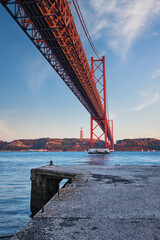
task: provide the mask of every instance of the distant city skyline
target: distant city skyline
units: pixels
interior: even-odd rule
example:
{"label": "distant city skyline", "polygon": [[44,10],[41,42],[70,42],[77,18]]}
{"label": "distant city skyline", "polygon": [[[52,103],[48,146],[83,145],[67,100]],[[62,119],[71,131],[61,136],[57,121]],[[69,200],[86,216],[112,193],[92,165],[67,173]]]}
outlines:
{"label": "distant city skyline", "polygon": [[[114,136],[115,140],[127,138],[160,138],[160,48],[160,4],[158,0],[147,1],[143,0],[125,1],[103,0],[98,1],[94,0],[79,0],[78,2],[90,33],[97,49],[106,59],[106,74],[110,119],[114,119]],[[79,138],[80,134],[80,128],[83,127],[83,138],[90,138],[90,115],[83,106],[47,62],[7,12],[0,3],[0,27],[1,31],[0,46],[0,81],[1,85],[0,90],[0,140],[9,141],[16,139],[28,139],[48,137],[53,138]]]}

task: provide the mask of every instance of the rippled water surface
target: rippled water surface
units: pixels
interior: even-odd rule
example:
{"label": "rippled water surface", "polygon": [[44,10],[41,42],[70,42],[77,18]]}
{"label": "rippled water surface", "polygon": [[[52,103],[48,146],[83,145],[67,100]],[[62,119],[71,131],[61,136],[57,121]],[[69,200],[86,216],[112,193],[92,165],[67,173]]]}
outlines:
{"label": "rippled water surface", "polygon": [[88,155],[87,152],[0,152],[0,236],[10,235],[14,234],[20,230],[30,219],[29,217],[30,213],[30,172],[31,168],[39,167],[43,165],[48,165],[51,159],[55,165],[71,165],[78,164],[111,165],[119,164],[124,165],[160,165],[160,152],[113,152],[108,155]]}

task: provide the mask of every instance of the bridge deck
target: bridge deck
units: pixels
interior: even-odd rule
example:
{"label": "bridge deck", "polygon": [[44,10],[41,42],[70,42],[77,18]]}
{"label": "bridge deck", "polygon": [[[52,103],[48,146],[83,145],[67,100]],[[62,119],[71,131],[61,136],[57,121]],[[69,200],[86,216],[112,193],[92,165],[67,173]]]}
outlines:
{"label": "bridge deck", "polygon": [[160,239],[160,201],[160,190],[159,186],[160,180],[160,167],[156,166],[84,166],[47,166],[35,170],[42,175],[53,175],[56,177],[76,178],[73,182],[69,184],[51,199],[44,208],[44,213],[38,212],[32,220],[13,238],[14,240],[35,239],[68,239],[66,240],[75,239],[81,240],[88,239],[111,239],[120,240],[118,239],[143,240]]}

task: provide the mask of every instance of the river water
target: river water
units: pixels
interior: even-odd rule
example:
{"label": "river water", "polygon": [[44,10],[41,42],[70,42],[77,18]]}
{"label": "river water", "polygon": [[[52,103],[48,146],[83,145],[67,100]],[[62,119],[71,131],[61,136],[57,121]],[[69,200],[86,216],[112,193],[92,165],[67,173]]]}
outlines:
{"label": "river water", "polygon": [[0,152],[0,236],[13,235],[17,233],[30,219],[30,172],[31,168],[39,167],[44,165],[48,165],[50,163],[51,159],[55,165],[72,165],[76,164],[105,165],[114,165],[118,164],[123,165],[160,165],[160,152],[113,152],[107,155],[90,155],[86,152]]}

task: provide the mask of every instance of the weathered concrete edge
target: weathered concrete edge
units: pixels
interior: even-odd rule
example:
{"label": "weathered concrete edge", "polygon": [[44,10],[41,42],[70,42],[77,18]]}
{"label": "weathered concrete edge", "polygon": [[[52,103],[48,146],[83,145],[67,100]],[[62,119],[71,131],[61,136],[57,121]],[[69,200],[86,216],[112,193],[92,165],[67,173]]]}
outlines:
{"label": "weathered concrete edge", "polygon": [[[61,171],[60,167],[61,168],[66,168],[66,165],[60,166],[53,166],[48,165],[38,168],[34,168],[30,170],[36,170],[40,175],[45,173],[46,175],[56,177],[68,179],[71,179],[73,182],[78,181],[78,182],[83,180],[85,182],[88,178],[88,174],[86,179],[84,177],[86,174],[86,172],[79,171],[75,172],[72,168],[72,172],[67,172]],[[17,236],[20,234],[24,232],[28,227],[32,221],[32,219],[36,218],[42,210],[40,210],[28,223],[24,225],[16,235],[11,238],[11,240],[19,240],[21,239]],[[57,197],[59,193],[57,193],[52,197],[55,198]],[[66,184],[65,187],[66,188],[70,187],[70,184]],[[67,167],[69,166],[70,168],[70,165],[67,165]],[[45,205],[49,204],[50,200],[49,202]],[[78,166],[80,165],[76,165],[76,167]],[[61,192],[61,189],[60,190]]]}
{"label": "weathered concrete edge", "polygon": [[[90,166],[88,171],[83,171],[86,166],[81,167],[83,166],[75,165],[77,166],[61,166],[54,166],[54,168],[50,168],[49,166],[45,166],[40,168],[36,168],[36,170],[44,173],[49,171],[50,172],[49,174],[53,173],[52,175],[52,177],[55,172],[56,174],[56,176],[60,174],[61,174],[66,177],[68,175],[65,175],[64,168],[68,169],[69,168],[71,169],[70,174],[68,171],[67,173],[70,177],[74,177],[75,182],[77,181],[84,182],[84,184],[88,177],[88,173],[91,173],[92,170],[99,170],[102,168],[104,168],[104,166]],[[130,170],[134,168],[134,166],[137,166],[137,165],[120,165],[116,166],[105,166],[105,168],[115,170],[121,169],[122,170],[128,167]],[[33,221],[31,219],[12,239],[13,240],[19,240],[18,234],[20,234],[27,229],[28,229],[28,225]],[[139,168],[141,169],[147,168],[148,171],[149,169],[154,167],[158,169],[160,166],[154,165],[141,165],[143,166],[138,165],[138,169]],[[40,211],[34,216],[37,217],[38,216],[41,211]],[[52,198],[57,197],[57,193],[56,195]],[[77,172],[76,170],[77,167]],[[75,186],[76,188],[76,183]],[[49,205],[49,202],[48,203]]]}

